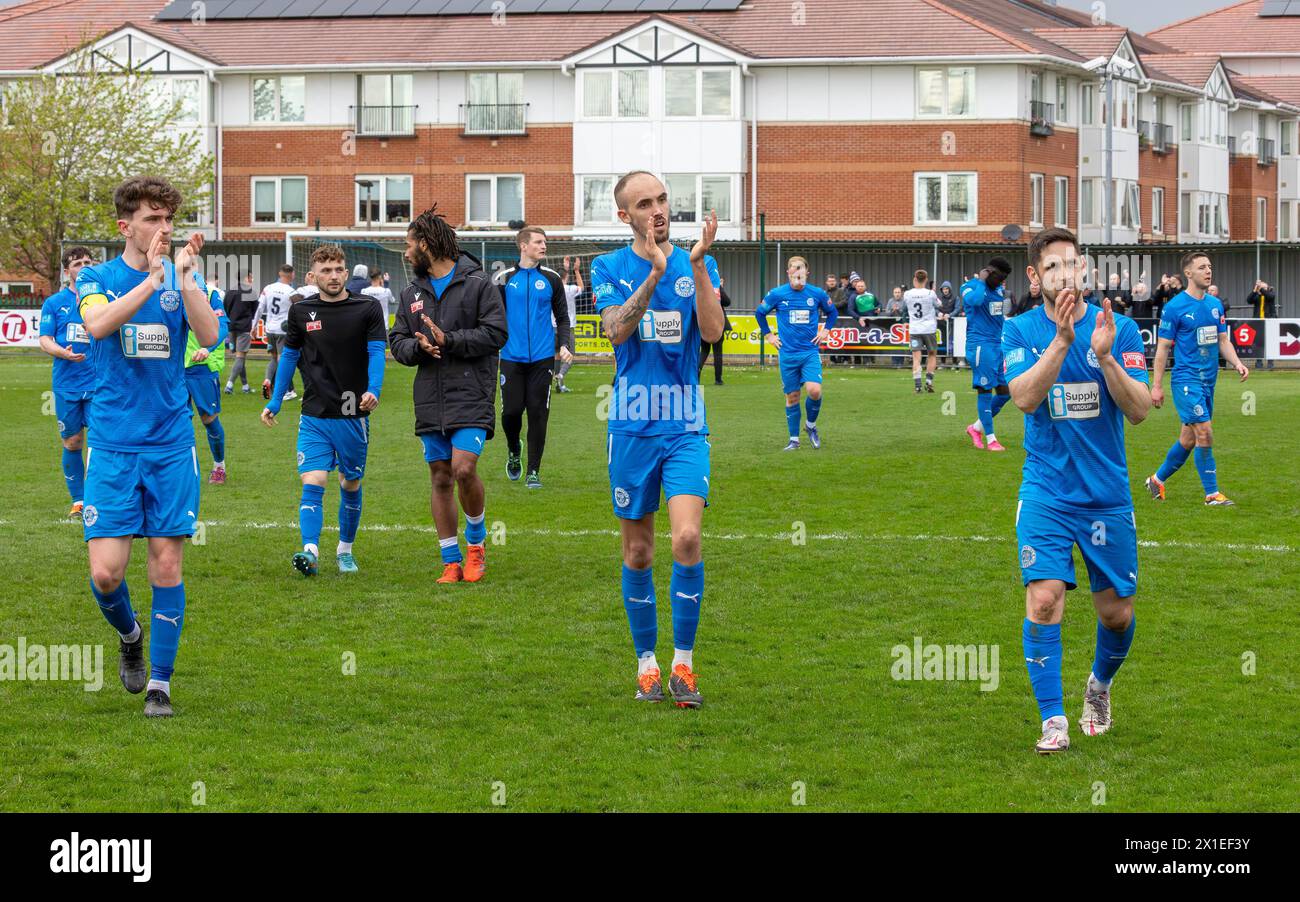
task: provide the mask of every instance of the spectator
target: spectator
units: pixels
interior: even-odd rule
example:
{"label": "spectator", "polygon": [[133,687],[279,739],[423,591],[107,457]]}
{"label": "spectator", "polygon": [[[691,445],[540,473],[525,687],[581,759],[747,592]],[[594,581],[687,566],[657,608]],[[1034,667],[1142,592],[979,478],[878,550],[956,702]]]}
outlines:
{"label": "spectator", "polygon": [[254,275],[250,272],[227,293],[224,301],[228,324],[228,338],[233,348],[235,359],[224,389],[224,394],[232,394],[236,379],[241,381],[243,394],[251,394],[246,371],[246,357],[251,345],[251,331],[253,327],[253,314],[258,305],[258,292],[254,285]]}
{"label": "spectator", "polygon": [[950,281],[943,281],[937,293],[940,305],[940,311],[948,316],[964,316],[964,306],[959,295],[954,292]]}
{"label": "spectator", "polygon": [[1132,289],[1132,306],[1128,315],[1135,318],[1150,318],[1152,306],[1151,291],[1144,278],[1140,276],[1139,281],[1135,283]]}
{"label": "spectator", "polygon": [[1126,314],[1131,307],[1132,300],[1131,292],[1123,286],[1120,273],[1111,273],[1108,280],[1108,287],[1102,292],[1102,296],[1111,300],[1113,312]]}
{"label": "spectator", "polygon": [[732,330],[732,325],[726,316],[725,309],[731,306],[731,300],[725,289],[725,277],[719,277],[719,301],[724,310],[724,327],[723,336],[716,342],[711,345],[702,340],[698,375],[701,375],[711,349],[712,353],[715,379],[714,385],[723,385],[722,373],[723,365],[723,347],[726,335]]}
{"label": "spectator", "polygon": [[371,285],[368,267],[364,264],[357,264],[353,269],[352,278],[346,283],[346,289],[353,294],[361,294]]}
{"label": "spectator", "polygon": [[[570,325],[568,341],[569,358],[560,362],[555,378],[557,391],[561,393],[569,393],[573,390],[566,386],[564,381],[576,354],[576,328],[577,300],[586,289],[581,274],[581,256],[564,256],[563,261],[563,272],[562,276],[566,298],[566,304]],[[559,355],[559,333],[557,329],[557,358]]]}
{"label": "spectator", "polygon": [[1164,304],[1183,291],[1181,279],[1178,275],[1162,275],[1161,282],[1152,293],[1152,317],[1160,318]]}
{"label": "spectator", "polygon": [[1014,317],[1027,312],[1042,304],[1043,300],[1040,283],[1031,280],[1028,291],[1017,299],[1014,297],[1010,305],[1010,317]]}
{"label": "spectator", "polygon": [[906,307],[903,295],[905,290],[900,286],[894,286],[892,296],[886,304],[883,315],[887,317],[896,318],[903,318],[906,314]]}
{"label": "spectator", "polygon": [[875,295],[867,290],[865,282],[860,276],[852,283],[855,293],[854,312],[859,318],[859,325],[864,325],[864,318],[875,316],[879,314],[879,306]]}
{"label": "spectator", "polygon": [[825,289],[832,303],[836,308],[840,315],[846,315],[848,312],[848,301],[845,291],[839,287],[839,280],[837,275],[833,273],[829,273],[826,277],[825,282]]}
{"label": "spectator", "polygon": [[1261,279],[1255,282],[1254,286],[1244,302],[1249,309],[1248,315],[1253,318],[1276,318],[1278,315],[1276,294],[1275,290]]}

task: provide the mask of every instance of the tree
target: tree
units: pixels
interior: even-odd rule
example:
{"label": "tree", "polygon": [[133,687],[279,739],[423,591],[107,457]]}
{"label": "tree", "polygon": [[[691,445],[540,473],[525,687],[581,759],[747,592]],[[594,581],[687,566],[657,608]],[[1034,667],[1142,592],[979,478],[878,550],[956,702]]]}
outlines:
{"label": "tree", "polygon": [[109,240],[119,238],[112,201],[114,188],[128,177],[147,174],[164,176],[182,192],[186,205],[177,218],[207,206],[215,173],[213,156],[200,153],[200,126],[181,123],[185,100],[168,94],[169,83],[145,71],[106,70],[96,66],[88,44],[70,54],[69,64],[58,71],[12,82],[4,92],[4,117],[0,124],[0,269],[36,272],[55,286],[59,285],[61,244],[66,239]]}

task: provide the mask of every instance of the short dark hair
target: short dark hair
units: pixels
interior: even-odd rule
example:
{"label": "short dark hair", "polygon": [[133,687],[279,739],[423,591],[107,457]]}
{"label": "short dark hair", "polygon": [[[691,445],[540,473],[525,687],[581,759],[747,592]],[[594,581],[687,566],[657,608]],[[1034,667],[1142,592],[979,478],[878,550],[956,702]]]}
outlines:
{"label": "short dark hair", "polygon": [[913,281],[924,283],[928,280],[928,273],[923,269],[919,269],[914,272]]}
{"label": "short dark hair", "polygon": [[292,275],[295,271],[294,266],[288,262],[279,267],[279,273],[283,275],[288,274]]}
{"label": "short dark hair", "polygon": [[94,256],[91,250],[87,247],[78,245],[65,249],[61,257],[61,267],[66,270],[72,261],[83,258],[90,258],[93,262]]}
{"label": "short dark hair", "polygon": [[624,209],[622,200],[625,189],[629,181],[633,178],[639,175],[648,175],[657,179],[659,178],[653,173],[646,170],[634,170],[625,174],[619,179],[614,188],[613,194],[616,206],[620,210]]}
{"label": "short dark hair", "polygon": [[531,241],[533,235],[539,235],[546,237],[544,230],[539,227],[526,226],[517,232],[516,239],[517,245],[522,248],[525,244]]}
{"label": "short dark hair", "polygon": [[999,256],[995,256],[988,261],[987,267],[1000,272],[1005,276],[1009,276],[1012,269],[1011,264],[1003,257]]}
{"label": "short dark hair", "polygon": [[1183,255],[1180,262],[1180,271],[1185,272],[1190,265],[1197,259],[1205,256],[1208,260],[1208,254],[1203,251],[1197,250],[1192,250]]}
{"label": "short dark hair", "polygon": [[183,200],[181,192],[164,179],[152,176],[138,176],[126,180],[118,186],[114,193],[114,203],[118,219],[130,219],[139,208],[146,202],[152,205],[165,208],[174,214],[181,205]]}
{"label": "short dark hair", "polygon": [[1078,253],[1080,248],[1077,236],[1067,228],[1054,227],[1037,232],[1030,240],[1027,250],[1029,265],[1037,269],[1042,260],[1045,248],[1054,243],[1064,242],[1071,244]]}

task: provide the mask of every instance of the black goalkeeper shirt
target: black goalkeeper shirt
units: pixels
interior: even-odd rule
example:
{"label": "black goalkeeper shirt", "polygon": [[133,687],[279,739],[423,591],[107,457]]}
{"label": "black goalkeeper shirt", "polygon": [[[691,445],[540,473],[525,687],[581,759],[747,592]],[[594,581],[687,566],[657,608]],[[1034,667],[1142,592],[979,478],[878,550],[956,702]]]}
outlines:
{"label": "black goalkeeper shirt", "polygon": [[378,304],[370,296],[350,294],[345,300],[330,303],[317,294],[293,304],[285,322],[285,346],[300,351],[299,367],[304,379],[302,414],[320,418],[346,418],[368,416],[360,407],[361,398],[368,389],[369,375],[368,341],[387,341],[387,324]]}

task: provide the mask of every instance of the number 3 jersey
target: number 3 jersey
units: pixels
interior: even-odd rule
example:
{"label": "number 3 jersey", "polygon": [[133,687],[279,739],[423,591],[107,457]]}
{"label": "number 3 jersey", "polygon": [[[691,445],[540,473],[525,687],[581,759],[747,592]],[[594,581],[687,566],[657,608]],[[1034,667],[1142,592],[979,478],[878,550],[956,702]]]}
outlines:
{"label": "number 3 jersey", "polygon": [[[1124,440],[1123,412],[1111,395],[1095,353],[1091,350],[1091,339],[1100,308],[1089,304],[1083,317],[1075,325],[1075,339],[1046,398],[1034,412],[1025,416],[1025,460],[1019,498],[1074,512],[1126,512],[1132,509]],[[1003,366],[1008,384],[1034,366],[1056,336],[1056,325],[1040,307],[1005,322],[1002,340]],[[1116,334],[1111,353],[1130,377],[1146,383],[1148,378],[1142,336],[1136,324],[1127,317],[1116,314]]]}
{"label": "number 3 jersey", "polygon": [[[133,317],[110,336],[91,342],[91,360],[96,377],[91,407],[88,443],[93,448],[127,452],[180,449],[194,446],[188,391],[184,378],[184,358],[189,329],[182,295],[172,261],[164,259],[164,287],[152,293]],[[148,273],[131,267],[121,257],[80,271],[76,291],[82,319],[92,307],[117,302],[148,278]],[[208,289],[200,276],[195,278],[206,298]]]}
{"label": "number 3 jersey", "polygon": [[[615,346],[616,376],[608,417],[609,432],[646,435],[661,435],[688,432],[707,432],[702,393],[697,385],[701,339],[696,316],[696,292],[689,252],[674,246],[638,329],[627,341]],[[630,245],[595,259],[591,267],[592,292],[598,314],[610,306],[624,304],[649,276],[652,264],[636,254]],[[704,265],[715,290],[720,284],[716,261],[706,254]]]}

